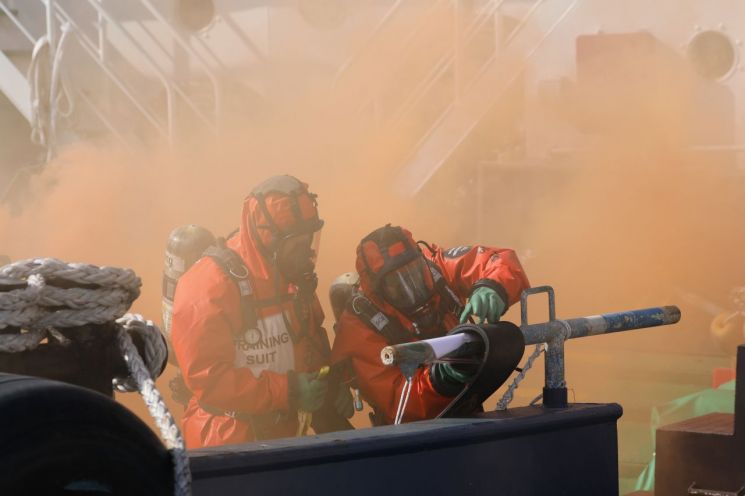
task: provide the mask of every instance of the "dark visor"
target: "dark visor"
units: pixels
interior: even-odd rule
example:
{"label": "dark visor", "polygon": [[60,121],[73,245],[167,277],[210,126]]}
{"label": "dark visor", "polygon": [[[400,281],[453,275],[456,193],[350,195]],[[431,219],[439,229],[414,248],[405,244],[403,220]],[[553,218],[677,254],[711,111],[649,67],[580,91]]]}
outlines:
{"label": "dark visor", "polygon": [[426,303],[432,297],[432,291],[427,284],[426,278],[426,274],[429,269],[426,264],[423,258],[419,257],[397,269],[390,272],[384,276],[381,282],[381,290],[384,297],[389,303],[400,309],[414,309]]}

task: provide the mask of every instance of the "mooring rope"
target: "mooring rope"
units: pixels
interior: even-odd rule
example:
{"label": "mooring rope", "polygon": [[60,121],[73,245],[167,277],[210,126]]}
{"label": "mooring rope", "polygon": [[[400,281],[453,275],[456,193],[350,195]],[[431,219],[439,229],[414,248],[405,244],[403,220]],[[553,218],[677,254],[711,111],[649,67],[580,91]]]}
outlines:
{"label": "mooring rope", "polygon": [[[102,324],[113,321],[125,314],[140,292],[141,281],[132,270],[83,264],[68,264],[56,259],[45,258],[24,260],[0,267],[0,329],[14,327],[32,331],[46,329],[50,327],[77,327],[89,324]],[[26,287],[2,291],[3,283],[11,285],[15,282]]]}
{"label": "mooring rope", "polygon": [[[175,495],[184,496],[191,494],[191,472],[183,438],[176,422],[155,385],[153,378],[158,376],[159,370],[153,374],[153,365],[159,369],[165,360],[166,349],[164,344],[156,350],[149,351],[146,343],[146,358],[144,362],[131,338],[132,333],[151,336],[156,333],[161,340],[160,330],[150,321],[146,321],[139,315],[128,314],[117,320],[119,327],[117,340],[130,372],[130,377],[134,382],[155,422],[159,429],[167,447],[171,451],[174,467],[174,473]],[[156,365],[147,358],[152,353],[160,358]],[[116,384],[118,388],[126,391],[126,382]]]}
{"label": "mooring rope", "polygon": [[[21,352],[36,349],[44,339],[52,339],[62,343],[70,340],[56,329],[114,322],[117,329],[116,341],[129,370],[129,377],[114,378],[113,385],[120,391],[139,391],[152,416],[173,459],[175,495],[183,496],[191,495],[191,475],[182,435],[154,382],[166,360],[167,348],[161,332],[153,322],[135,314],[125,314],[133,302],[140,295],[141,280],[132,270],[83,264],[68,264],[56,259],[43,258],[20,261],[0,267],[0,329],[12,328],[18,331],[0,335],[0,352]],[[144,344],[144,358],[140,355],[132,340],[132,335],[137,335]]]}

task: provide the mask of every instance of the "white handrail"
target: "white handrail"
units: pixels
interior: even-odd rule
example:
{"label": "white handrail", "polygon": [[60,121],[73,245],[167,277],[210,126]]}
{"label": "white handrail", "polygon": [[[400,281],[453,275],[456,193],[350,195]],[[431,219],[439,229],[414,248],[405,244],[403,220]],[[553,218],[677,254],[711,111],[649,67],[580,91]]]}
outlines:
{"label": "white handrail", "polygon": [[121,91],[154,127],[172,143],[173,136],[172,119],[167,119],[166,130],[162,129],[162,125],[154,115],[141,103],[138,100],[127,87],[125,83],[116,76],[107,65],[100,61],[96,55],[96,50],[91,49],[87,44],[84,37],[80,35],[76,28],[74,34],[80,45],[84,50]]}
{"label": "white handrail", "polygon": [[156,116],[142,103],[138,99],[131,90],[127,87],[126,83],[119,78],[104,61],[100,59],[98,48],[95,45],[88,37],[83,34],[80,28],[73,19],[62,7],[56,4],[56,15],[60,21],[69,23],[73,29],[73,32],[80,45],[106,75],[132,103],[137,109],[160,133],[168,139],[169,143],[173,144],[173,116],[172,112],[173,100],[171,88],[167,81],[161,77],[158,77],[166,90],[166,97],[167,101],[166,106],[167,110],[165,131]]}
{"label": "white handrail", "polygon": [[[389,121],[395,124],[402,121],[415,107],[450,67],[458,65],[456,59],[459,55],[454,47],[446,53],[393,115]],[[497,0],[490,2],[477,16],[462,35],[463,39],[456,42],[464,46],[472,40],[484,25],[506,0]],[[533,4],[504,42],[508,45],[526,25],[536,12],[539,6],[547,0],[534,0]],[[449,103],[432,123],[429,129],[417,143],[416,148],[430,135],[432,130],[437,127],[455,103],[456,97]],[[478,70],[460,90],[467,91],[493,61],[497,53],[495,53],[484,61]],[[538,44],[542,44],[543,38]],[[553,26],[551,31],[557,27]]]}
{"label": "white handrail", "polygon": [[132,151],[131,145],[127,142],[126,138],[122,135],[98,107],[85,93],[78,88],[75,91],[76,95],[90,107],[92,111],[100,121],[121,144],[130,151]]}
{"label": "white handrail", "polygon": [[[476,35],[484,25],[506,0],[499,0],[497,1],[490,1],[465,30],[461,35],[463,40],[456,40],[456,42],[440,59],[434,66],[432,71],[426,76],[412,93],[401,105],[391,119],[392,122],[397,122],[410,112],[415,105],[424,97],[431,88],[451,65],[457,65],[458,51],[456,45],[466,46]],[[538,4],[545,0],[537,0]],[[489,60],[481,66],[488,64]],[[458,4],[458,0],[454,1]]]}
{"label": "white handrail", "polygon": [[[389,13],[387,13],[379,24],[373,29],[373,33],[369,39],[364,43],[362,48],[346,61],[336,73],[334,80],[333,85],[335,88],[351,69],[363,56],[366,52],[373,44],[379,35],[381,30],[390,22],[392,17],[396,10],[405,4],[409,5],[413,4],[412,0],[406,0],[394,6]],[[420,22],[409,31],[400,46],[399,54],[405,52],[420,31],[420,27],[427,24],[420,19]],[[433,0],[429,2],[428,9],[422,17],[424,20],[442,4],[446,3],[446,0]],[[361,108],[365,106],[369,100],[358,106]]]}
{"label": "white handrail", "polygon": [[215,108],[216,126],[219,129],[221,114],[221,89],[220,82],[199,53],[192,48],[163,16],[159,10],[153,6],[150,0],[139,0],[142,5],[167,29],[175,41],[200,65],[210,81],[213,87],[213,92]]}
{"label": "white handrail", "polygon": [[[161,74],[159,78],[164,87],[166,94],[167,131],[163,130],[157,118],[143,105],[117,76],[104,65],[101,65],[101,55],[99,50],[94,53],[91,49],[90,40],[85,36],[69,14],[58,4],[52,0],[40,0],[48,15],[53,9],[61,22],[69,22],[75,32],[75,37],[87,53],[93,58],[103,71],[117,86],[120,90],[157,130],[171,141],[173,137],[173,103],[172,91],[169,84]],[[0,8],[30,43],[35,44],[36,40],[30,32],[20,20],[4,2],[0,2]],[[47,16],[46,25],[48,31],[54,31],[54,21]],[[114,128],[109,121],[102,121],[110,131]],[[100,119],[102,114],[98,109],[93,110]],[[93,102],[86,98],[84,102],[93,107]],[[158,70],[157,64],[152,65]]]}
{"label": "white handrail", "polygon": [[371,34],[358,51],[355,54],[351,56],[340,66],[334,79],[335,83],[341,76],[362,54],[366,50],[372,45],[382,29],[387,25],[390,19],[403,4],[403,0],[394,0],[393,4],[383,16],[380,21],[373,29]]}
{"label": "white handrail", "polygon": [[[527,62],[531,59],[542,45],[575,9],[582,0],[566,0],[568,6],[559,12],[555,19],[537,42],[531,45],[523,55],[522,64],[511,76],[499,80],[498,87],[495,91],[493,80],[487,77],[490,70],[493,77],[497,70],[494,64],[494,57],[490,57],[488,62],[481,69],[470,86],[481,86],[480,90],[473,90],[466,105],[458,106],[454,101],[446,108],[414,146],[408,158],[408,164],[399,174],[398,182],[413,183],[413,187],[407,185],[405,194],[409,195],[417,193],[447,158],[451,156],[464,139],[475,127],[492,103],[503,97],[505,92],[525,70]],[[452,129],[439,126],[452,114],[462,124],[466,124],[461,133],[456,131],[456,141],[442,140],[441,136],[454,136]],[[471,97],[478,95],[489,94],[491,99],[488,104],[481,99],[476,99]],[[439,133],[436,139],[430,139],[435,133]],[[431,147],[436,147],[438,151],[433,151]],[[540,4],[546,0],[538,0]]]}
{"label": "white handrail", "polygon": [[31,44],[35,44],[36,40],[26,28],[20,21],[10,8],[7,7],[4,2],[0,2],[0,8],[4,13],[15,25],[21,32],[30,42]]}
{"label": "white handrail", "polygon": [[[149,65],[154,71],[166,90],[169,102],[168,106],[169,120],[173,117],[173,99],[172,92],[176,93],[201,120],[208,124],[213,132],[216,132],[216,124],[211,121],[192,100],[163,70],[157,62],[145,48],[115,19],[95,0],[86,0],[109,25],[114,26],[132,45],[142,55]],[[67,18],[72,17],[66,13]],[[93,41],[89,43],[93,46]]]}
{"label": "white handrail", "polygon": [[242,42],[248,46],[251,51],[260,61],[265,62],[267,61],[267,56],[245,33],[235,22],[230,14],[226,12],[222,12],[220,17],[226,26],[231,29],[234,33]]}

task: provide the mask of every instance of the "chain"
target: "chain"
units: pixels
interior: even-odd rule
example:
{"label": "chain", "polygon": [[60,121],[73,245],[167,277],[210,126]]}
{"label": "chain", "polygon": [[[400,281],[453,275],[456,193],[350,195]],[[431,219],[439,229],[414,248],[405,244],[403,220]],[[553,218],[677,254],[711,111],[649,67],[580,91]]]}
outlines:
{"label": "chain", "polygon": [[495,409],[498,411],[506,409],[513,399],[514,392],[518,387],[521,381],[523,380],[537,358],[546,350],[546,343],[540,343],[535,346],[534,351],[525,363],[520,371],[508,388],[500,400],[498,401]]}

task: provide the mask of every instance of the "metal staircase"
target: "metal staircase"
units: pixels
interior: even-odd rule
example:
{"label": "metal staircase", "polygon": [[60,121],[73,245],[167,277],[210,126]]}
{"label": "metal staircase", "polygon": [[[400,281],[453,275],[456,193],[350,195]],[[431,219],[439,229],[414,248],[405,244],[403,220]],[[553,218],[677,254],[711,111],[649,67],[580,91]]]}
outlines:
{"label": "metal staircase", "polygon": [[[174,145],[189,131],[198,130],[202,136],[218,135],[223,121],[223,74],[230,74],[220,57],[202,38],[185,32],[152,0],[134,0],[124,3],[112,0],[0,0],[0,85],[0,89],[34,128],[36,138],[52,155],[60,142],[111,136],[130,148],[164,140]],[[433,0],[429,2],[393,0],[361,48],[340,67],[334,80],[333,107],[360,112],[362,126],[401,140],[401,157],[409,157],[399,171],[398,188],[406,194],[414,194],[453,155],[522,72],[527,61],[578,4],[579,0],[521,0],[524,14],[500,43],[495,21],[507,0]],[[260,64],[267,58],[252,43],[248,32],[237,33]],[[549,29],[538,32],[530,22],[537,18]],[[224,26],[239,29],[227,13],[223,13]],[[17,38],[11,45],[3,38],[13,28]]]}
{"label": "metal staircase", "polygon": [[[149,0],[128,1],[125,9],[109,0],[0,0],[0,11],[15,30],[18,39],[25,43],[26,51],[14,49],[15,58],[9,55],[8,42],[0,46],[0,89],[32,126],[37,141],[48,149],[50,158],[59,143],[79,138],[94,139],[100,136],[113,136],[122,144],[132,147],[162,139],[174,144],[185,121],[216,136],[219,129],[222,103],[221,83],[217,75],[218,59],[198,45],[204,41],[197,37],[188,38]],[[209,88],[208,98],[194,94],[193,87],[199,87],[204,80]],[[7,32],[10,26],[6,26],[5,38],[12,39]]]}
{"label": "metal staircase", "polygon": [[[421,140],[414,153],[400,173],[396,182],[399,192],[406,195],[416,194],[467,138],[491,108],[524,71],[532,56],[551,36],[559,25],[576,10],[580,0],[535,0],[512,30],[501,49],[485,60],[472,78],[462,77],[458,65],[459,53],[480,26],[466,31],[463,39],[456,39],[454,53],[445,66],[452,65],[457,83],[452,100]],[[550,23],[548,29],[542,32],[524,29],[534,16]]]}
{"label": "metal staircase", "polygon": [[29,84],[25,76],[5,53],[0,52],[0,72],[3,76],[0,80],[0,89],[9,99],[13,105],[27,121],[31,122],[31,111],[30,88]]}
{"label": "metal staircase", "polygon": [[[513,20],[506,32],[499,33],[496,20],[508,0],[490,0],[474,1],[450,0],[429,3],[429,7],[415,13],[422,22],[409,21],[404,36],[394,36],[396,25],[406,16],[402,4],[396,3],[384,18],[365,48],[344,66],[337,77],[340,94],[356,99],[358,108],[369,111],[382,144],[400,144],[400,153],[406,157],[395,182],[397,191],[406,196],[416,194],[441,166],[446,163],[520,77],[531,58],[565,20],[576,11],[580,0],[521,0],[521,15]],[[385,67],[379,74],[370,67]],[[534,29],[539,18],[542,30]],[[364,94],[356,88],[363,87],[367,90]]]}

